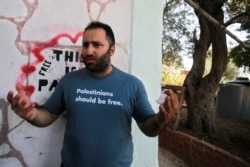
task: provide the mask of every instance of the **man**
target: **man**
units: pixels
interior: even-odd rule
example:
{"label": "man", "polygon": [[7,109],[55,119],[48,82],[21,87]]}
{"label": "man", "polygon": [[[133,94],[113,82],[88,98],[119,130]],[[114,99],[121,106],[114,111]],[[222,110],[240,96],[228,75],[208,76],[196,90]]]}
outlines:
{"label": "man", "polygon": [[43,127],[47,126],[54,122],[65,110],[67,114],[67,122],[62,151],[61,155],[64,167],[130,167],[133,155],[133,148],[131,132],[131,128],[132,118],[134,118],[142,132],[149,137],[157,136],[160,132],[167,124],[177,109],[179,104],[177,96],[170,90],[166,91],[167,96],[162,104],[159,108],[159,112],[155,114],[148,100],[145,89],[141,81],[135,77],[118,69],[111,64],[111,56],[113,56],[115,51],[115,40],[113,32],[109,25],[99,22],[91,22],[85,29],[82,42],[82,49],[83,61],[86,67],[77,71],[66,74],[59,82],[54,92],[47,102],[41,106],[36,106],[30,101],[21,85],[17,85],[18,94],[14,96],[12,90],[8,93],[7,98],[10,103],[13,110],[21,117],[36,126]]}

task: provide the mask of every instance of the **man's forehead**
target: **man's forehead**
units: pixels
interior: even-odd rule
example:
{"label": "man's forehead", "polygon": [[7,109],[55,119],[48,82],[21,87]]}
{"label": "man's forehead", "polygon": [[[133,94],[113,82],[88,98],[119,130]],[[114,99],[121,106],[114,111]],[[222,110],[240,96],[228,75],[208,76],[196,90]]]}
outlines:
{"label": "man's forehead", "polygon": [[82,42],[85,43],[103,43],[104,41],[105,40],[99,39],[93,39],[83,38]]}
{"label": "man's forehead", "polygon": [[100,29],[91,29],[84,32],[83,36],[83,40],[105,40],[106,38],[106,34],[104,30],[99,28]]}

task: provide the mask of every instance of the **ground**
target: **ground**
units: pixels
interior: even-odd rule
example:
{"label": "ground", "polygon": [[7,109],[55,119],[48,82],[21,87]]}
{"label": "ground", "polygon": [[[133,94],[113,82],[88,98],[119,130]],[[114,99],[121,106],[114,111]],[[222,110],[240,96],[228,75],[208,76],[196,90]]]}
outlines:
{"label": "ground", "polygon": [[186,128],[187,115],[186,111],[182,111],[181,114],[180,122],[178,130],[188,134],[196,137],[207,142],[224,150],[230,153],[239,157],[246,162],[250,164],[250,122],[243,122],[217,116],[216,120],[217,134],[216,138],[212,138],[204,134],[199,135],[194,133]]}
{"label": "ground", "polygon": [[186,165],[184,161],[177,157],[173,154],[167,150],[161,147],[159,147],[158,152],[159,167],[188,167],[188,165]]}

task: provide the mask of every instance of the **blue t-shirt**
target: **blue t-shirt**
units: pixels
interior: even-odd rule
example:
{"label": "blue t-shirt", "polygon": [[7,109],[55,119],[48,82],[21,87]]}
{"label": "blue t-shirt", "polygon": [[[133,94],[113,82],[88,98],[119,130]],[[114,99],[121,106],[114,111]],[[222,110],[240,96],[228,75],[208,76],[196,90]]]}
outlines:
{"label": "blue t-shirt", "polygon": [[141,81],[135,77],[120,70],[114,67],[112,72],[108,75],[104,77],[98,77],[91,75],[86,68],[66,74],[59,82],[54,92],[47,102],[44,105],[51,113],[59,115],[65,110],[67,114],[67,122],[62,151],[62,158],[63,162],[66,167],[129,167],[133,158],[133,148],[131,132],[131,128],[132,118],[134,118],[138,123],[155,114],[148,100],[145,89]]}

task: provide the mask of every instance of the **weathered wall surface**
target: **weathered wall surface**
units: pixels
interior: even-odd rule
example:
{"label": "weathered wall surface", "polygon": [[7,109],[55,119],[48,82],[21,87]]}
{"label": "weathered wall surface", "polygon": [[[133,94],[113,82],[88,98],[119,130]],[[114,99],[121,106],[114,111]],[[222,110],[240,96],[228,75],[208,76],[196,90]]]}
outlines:
{"label": "weathered wall surface", "polygon": [[[64,130],[64,126],[66,120],[63,116],[52,125],[45,128],[37,128],[24,121],[12,112],[10,107],[6,99],[6,95],[9,90],[14,90],[16,83],[22,83],[26,88],[31,100],[40,104],[44,102],[50,95],[53,91],[59,79],[66,73],[83,67],[79,60],[81,49],[81,40],[83,28],[92,20],[99,20],[109,24],[113,28],[116,38],[116,53],[112,60],[114,65],[123,70],[136,75],[144,82],[149,94],[153,107],[157,107],[154,102],[160,90],[161,24],[161,14],[162,2],[156,2],[152,0],[146,2],[141,0],[134,2],[131,0],[63,0],[58,1],[44,0],[40,1],[36,0],[14,0],[10,1],[0,0],[0,60],[1,64],[0,69],[1,73],[0,86],[0,166],[9,167],[34,167],[52,167],[59,166],[61,161],[60,154]],[[143,136],[134,124],[133,129],[135,148],[134,161],[133,166],[157,166],[157,140]],[[149,33],[150,30],[155,30],[157,34]]]}

